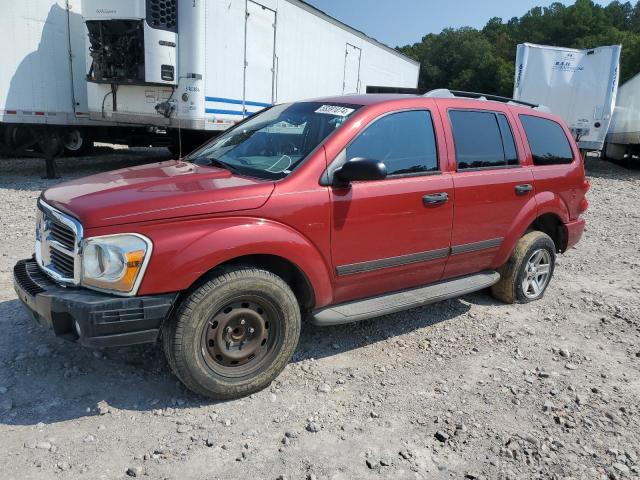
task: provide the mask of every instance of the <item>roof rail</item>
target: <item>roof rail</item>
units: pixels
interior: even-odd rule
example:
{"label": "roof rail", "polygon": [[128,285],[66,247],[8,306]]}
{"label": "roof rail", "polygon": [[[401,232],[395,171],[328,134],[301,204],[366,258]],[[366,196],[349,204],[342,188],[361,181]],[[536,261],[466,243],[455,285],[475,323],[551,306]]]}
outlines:
{"label": "roof rail", "polygon": [[434,98],[472,98],[481,100],[494,101],[506,103],[512,103],[536,109],[548,111],[548,108],[542,105],[532,103],[518,100],[511,98],[494,95],[445,89],[437,89],[429,92],[424,95],[425,97]]}

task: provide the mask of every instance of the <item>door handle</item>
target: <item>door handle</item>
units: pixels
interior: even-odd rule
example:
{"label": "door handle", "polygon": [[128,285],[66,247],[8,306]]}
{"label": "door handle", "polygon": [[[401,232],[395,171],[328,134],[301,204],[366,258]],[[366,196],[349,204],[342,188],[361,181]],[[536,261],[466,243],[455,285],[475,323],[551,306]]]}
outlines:
{"label": "door handle", "polygon": [[431,206],[443,204],[447,202],[449,198],[448,193],[438,193],[434,194],[424,195],[422,199],[425,206]]}
{"label": "door handle", "polygon": [[522,196],[526,195],[529,193],[533,191],[533,186],[529,184],[524,184],[522,185],[518,185],[515,187],[515,191],[517,195]]}

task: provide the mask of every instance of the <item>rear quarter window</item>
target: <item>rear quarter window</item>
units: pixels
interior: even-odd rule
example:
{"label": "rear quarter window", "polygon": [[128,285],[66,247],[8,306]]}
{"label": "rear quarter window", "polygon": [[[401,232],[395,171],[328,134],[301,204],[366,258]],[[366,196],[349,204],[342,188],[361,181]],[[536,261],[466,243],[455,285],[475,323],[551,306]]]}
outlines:
{"label": "rear quarter window", "polygon": [[534,165],[548,165],[569,164],[573,162],[574,158],[572,148],[563,128],[559,124],[554,121],[543,118],[527,115],[519,115],[520,119],[524,128],[532,154]]}

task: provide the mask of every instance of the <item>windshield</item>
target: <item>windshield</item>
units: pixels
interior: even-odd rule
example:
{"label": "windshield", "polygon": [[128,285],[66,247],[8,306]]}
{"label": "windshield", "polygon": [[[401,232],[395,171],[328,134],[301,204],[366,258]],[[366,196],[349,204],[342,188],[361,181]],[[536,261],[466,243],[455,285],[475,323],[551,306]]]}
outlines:
{"label": "windshield", "polygon": [[333,132],[342,126],[361,106],[357,105],[336,104],[317,102],[304,102],[291,104],[277,105],[249,119],[188,156],[187,160],[197,164],[223,167],[238,173],[262,178],[279,179],[287,176],[319,145]]}

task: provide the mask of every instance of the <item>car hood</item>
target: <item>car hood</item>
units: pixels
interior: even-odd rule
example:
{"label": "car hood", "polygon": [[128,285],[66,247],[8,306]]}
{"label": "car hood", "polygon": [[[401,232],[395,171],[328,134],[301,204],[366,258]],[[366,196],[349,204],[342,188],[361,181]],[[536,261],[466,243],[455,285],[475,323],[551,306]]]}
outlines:
{"label": "car hood", "polygon": [[128,168],[86,177],[61,184],[45,191],[41,198],[50,205],[74,216],[87,228],[101,227],[122,224],[179,217],[256,209],[264,205],[274,190],[274,182],[236,175],[224,169],[197,165],[181,161],[164,162]]}

